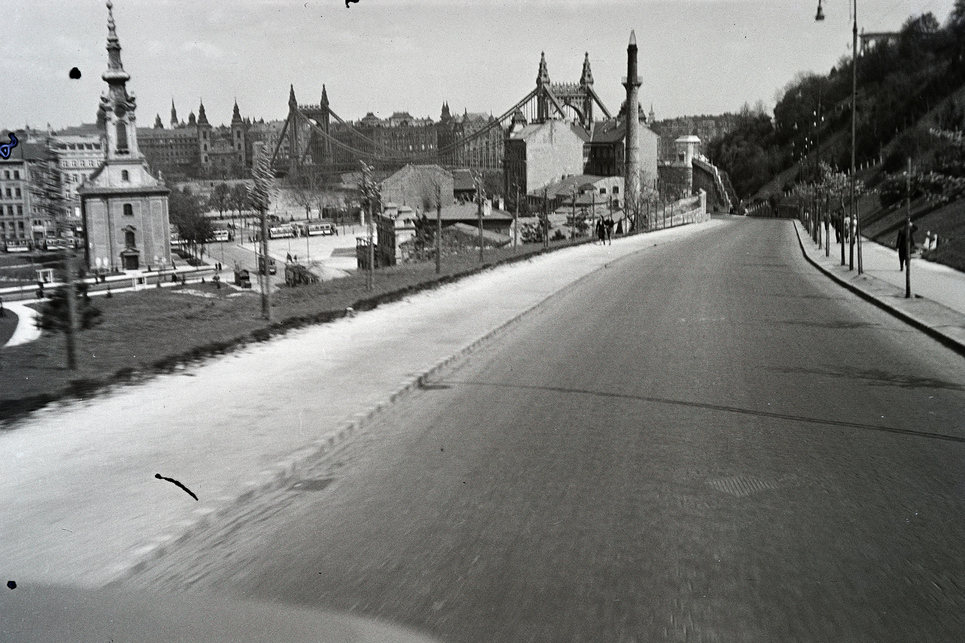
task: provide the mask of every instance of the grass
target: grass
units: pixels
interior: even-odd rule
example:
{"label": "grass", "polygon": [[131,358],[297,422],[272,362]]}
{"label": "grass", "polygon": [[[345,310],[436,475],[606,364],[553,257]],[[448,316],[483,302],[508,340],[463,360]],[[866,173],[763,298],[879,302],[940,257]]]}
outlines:
{"label": "grass", "polygon": [[[273,324],[262,319],[259,294],[199,283],[168,289],[150,289],[135,293],[119,293],[110,298],[96,297],[94,303],[102,312],[102,322],[95,328],[78,333],[78,370],[67,370],[64,335],[45,331],[38,340],[18,346],[4,348],[0,354],[0,420],[17,417],[64,397],[89,397],[104,387],[173,370],[180,365],[231,351],[250,342],[264,341],[293,328],[330,321],[345,315],[346,307],[364,311],[422,289],[433,287],[500,263],[531,257],[543,252],[541,245],[526,245],[518,249],[486,249],[484,266],[479,263],[478,248],[445,257],[441,274],[437,276],[433,262],[413,263],[375,270],[373,290],[366,289],[366,273],[295,288],[283,288],[272,295]],[[552,242],[550,250],[568,246],[575,242]],[[0,324],[0,337],[2,341],[5,323]]]}

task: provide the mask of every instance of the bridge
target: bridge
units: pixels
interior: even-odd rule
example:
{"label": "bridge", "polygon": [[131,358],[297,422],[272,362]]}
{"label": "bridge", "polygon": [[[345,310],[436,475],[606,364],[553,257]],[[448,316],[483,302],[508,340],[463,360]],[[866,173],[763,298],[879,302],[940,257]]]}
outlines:
{"label": "bridge", "polygon": [[395,170],[407,164],[437,164],[449,169],[466,168],[484,170],[502,170],[504,138],[514,124],[538,123],[555,118],[571,119],[590,131],[597,107],[605,118],[613,117],[594,90],[589,55],[585,56],[581,78],[578,83],[551,83],[544,54],[542,53],[535,88],[499,116],[475,115],[452,116],[445,104],[440,121],[413,118],[407,114],[396,114],[383,122],[370,114],[356,123],[347,121],[332,110],[324,84],[319,104],[299,104],[292,85],[288,102],[289,112],[271,155],[272,166],[278,176],[296,175],[306,172],[326,175],[358,170],[360,160],[380,170]]}

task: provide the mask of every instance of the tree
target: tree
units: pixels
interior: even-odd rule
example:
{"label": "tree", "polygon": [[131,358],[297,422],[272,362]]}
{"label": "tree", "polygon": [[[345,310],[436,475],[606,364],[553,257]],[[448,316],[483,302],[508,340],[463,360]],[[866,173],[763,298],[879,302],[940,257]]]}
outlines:
{"label": "tree", "polygon": [[249,187],[241,182],[233,186],[228,201],[230,208],[239,212],[240,217],[243,210],[247,210],[253,207],[249,195]]}
{"label": "tree", "polygon": [[201,200],[190,192],[187,187],[180,190],[172,190],[169,196],[168,202],[170,221],[176,227],[181,238],[187,241],[192,252],[197,254],[199,247],[203,255],[205,245],[214,233],[210,220],[204,216]]}
{"label": "tree", "polygon": [[[43,159],[30,167],[32,181],[30,187],[42,210],[54,221],[61,222],[66,218],[66,202],[61,189],[60,174],[57,170],[58,158],[52,144],[52,139],[48,138]],[[75,272],[72,247],[64,248],[64,316],[65,320],[63,329],[65,334],[67,365],[69,370],[77,370],[77,351],[75,335],[78,327],[78,316],[76,302]]]}
{"label": "tree", "polygon": [[[37,324],[41,329],[50,330],[67,334],[71,329],[68,292],[67,286],[57,288],[50,294],[49,299],[40,310],[40,314],[37,319]],[[76,286],[75,300],[76,328],[82,330],[90,329],[100,322],[103,313],[92,304],[87,292],[87,284],[81,283]]]}
{"label": "tree", "polygon": [[231,188],[225,183],[219,183],[214,189],[211,195],[210,202],[211,206],[219,212],[219,218],[223,218],[224,211],[229,208],[229,206],[231,195]]}
{"label": "tree", "polygon": [[263,148],[252,167],[253,184],[248,192],[248,200],[253,207],[259,211],[261,232],[261,254],[264,264],[264,269],[259,271],[259,275],[262,285],[262,294],[261,299],[263,316],[267,321],[271,321],[271,311],[270,292],[271,288],[269,270],[267,212],[269,208],[274,190],[274,174],[271,168],[267,152]]}

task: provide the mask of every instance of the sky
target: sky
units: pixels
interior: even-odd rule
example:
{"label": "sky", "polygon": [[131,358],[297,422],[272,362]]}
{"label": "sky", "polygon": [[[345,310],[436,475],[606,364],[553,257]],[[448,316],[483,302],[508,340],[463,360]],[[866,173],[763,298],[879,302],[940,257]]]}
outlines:
{"label": "sky", "polygon": [[[285,119],[290,84],[300,104],[318,103],[324,83],[334,113],[353,121],[370,112],[384,118],[399,110],[438,120],[443,101],[455,112],[485,112],[500,116],[534,88],[541,52],[545,52],[551,82],[578,82],[585,52],[589,54],[597,93],[611,112],[616,112],[625,97],[626,51],[631,29],[635,30],[639,51],[640,99],[646,110],[652,103],[657,118],[730,112],[761,101],[770,112],[784,87],[802,72],[827,73],[851,48],[850,0],[822,0],[826,21],[814,21],[818,0],[363,0],[346,8],[343,0],[114,0],[113,10],[130,92],[136,94],[138,126],[152,126],[157,113],[167,127],[172,98],[182,120],[203,101],[208,119],[214,125],[229,123],[235,99],[244,117]],[[107,8],[102,0],[3,0],[4,38],[0,44],[0,127],[63,127],[94,121],[99,98],[107,86],[100,77],[106,67]],[[895,31],[910,16],[930,11],[944,24],[955,0],[857,0],[859,31]],[[81,70],[81,79],[68,78],[72,66]]]}

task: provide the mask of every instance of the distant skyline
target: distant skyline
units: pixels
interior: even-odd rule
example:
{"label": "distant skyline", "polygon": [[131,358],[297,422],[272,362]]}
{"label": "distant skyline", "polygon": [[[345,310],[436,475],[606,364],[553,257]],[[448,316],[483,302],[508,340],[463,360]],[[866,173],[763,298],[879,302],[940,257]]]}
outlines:
{"label": "distant skyline", "polygon": [[[641,102],[647,111],[652,103],[657,118],[730,112],[761,101],[770,112],[780,91],[800,73],[826,74],[842,56],[851,55],[850,0],[822,0],[826,21],[815,23],[816,0],[361,0],[347,9],[343,0],[115,0],[113,9],[130,91],[136,95],[138,126],[152,127],[157,113],[167,128],[172,98],[183,121],[202,99],[211,124],[228,124],[236,98],[243,116],[271,120],[286,118],[289,86],[293,84],[299,104],[318,103],[324,83],[334,112],[346,120],[357,120],[370,111],[383,118],[400,111],[437,120],[444,102],[454,111],[504,113],[534,87],[541,52],[545,52],[552,82],[578,82],[585,52],[589,53],[597,93],[612,113],[618,110],[625,96],[621,81],[626,72],[626,49],[631,29],[635,29],[640,50]],[[0,76],[6,80],[0,105],[0,127],[64,127],[94,121],[100,96],[105,89],[107,10],[102,0],[4,0],[5,39],[0,46]],[[944,25],[954,0],[858,0],[859,31],[896,31],[908,17],[930,11]],[[68,78],[72,66],[83,72],[79,81]]]}

